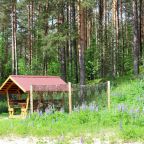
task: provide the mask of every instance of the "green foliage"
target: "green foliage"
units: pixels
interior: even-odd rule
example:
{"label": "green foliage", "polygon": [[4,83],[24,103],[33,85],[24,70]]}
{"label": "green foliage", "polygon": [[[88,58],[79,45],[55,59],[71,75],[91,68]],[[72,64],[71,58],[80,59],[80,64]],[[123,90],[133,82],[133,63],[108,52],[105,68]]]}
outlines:
{"label": "green foliage", "polygon": [[85,63],[87,75],[87,79],[89,80],[93,80],[94,79],[96,74],[97,74],[99,67],[99,65],[96,65],[94,60],[95,56],[95,52],[93,51],[96,51],[92,48],[88,48],[85,54],[86,55],[85,58],[86,63]]}
{"label": "green foliage", "polygon": [[141,106],[143,105],[143,101],[141,101],[144,97],[143,92],[144,94],[144,83],[142,79],[134,79],[133,77],[129,77],[129,78],[124,77],[122,80],[122,78],[117,81],[119,85],[119,86],[115,88],[112,92],[112,101],[113,105],[115,105],[119,103],[123,103],[122,102],[127,104],[128,105],[137,105]]}
{"label": "green foliage", "polygon": [[57,61],[54,61],[50,63],[50,66],[48,70],[48,74],[51,75],[60,75],[60,69],[59,71],[60,65]]}
{"label": "green foliage", "polygon": [[91,8],[95,6],[96,3],[95,0],[86,0],[82,1],[82,6],[87,8]]}
{"label": "green foliage", "polygon": [[19,74],[22,74],[20,75],[25,74],[28,73],[25,71],[27,71],[24,59],[20,58],[22,59],[19,59],[18,66],[18,70]]}
{"label": "green foliage", "polygon": [[0,114],[3,113],[7,113],[8,111],[7,102],[5,101],[0,101]]}
{"label": "green foliage", "polygon": [[4,49],[4,39],[0,33],[0,57],[1,59],[5,57],[3,57],[4,51],[3,53]]}

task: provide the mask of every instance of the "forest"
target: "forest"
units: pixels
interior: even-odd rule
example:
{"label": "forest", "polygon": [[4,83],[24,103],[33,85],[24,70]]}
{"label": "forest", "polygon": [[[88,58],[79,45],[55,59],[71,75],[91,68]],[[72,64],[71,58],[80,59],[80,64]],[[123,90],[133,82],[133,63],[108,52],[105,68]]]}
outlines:
{"label": "forest", "polygon": [[[144,0],[0,0],[0,85],[3,89],[4,95],[0,93],[0,143],[12,144],[19,143],[27,144],[31,143],[36,144],[48,143],[57,144],[98,144],[102,143],[113,144],[143,144],[144,140]],[[65,90],[58,94],[58,84],[53,84],[56,88],[51,93],[47,89],[47,94],[43,89],[43,95],[34,89],[30,83],[30,91],[21,88],[24,82],[27,87],[29,82],[24,79],[20,85],[15,79],[10,77],[18,77],[17,75],[30,75],[53,76],[60,76],[69,85],[67,94]],[[54,100],[51,109],[48,108],[50,100],[56,97],[63,97],[62,108],[66,105],[67,109],[55,109],[54,104]],[[43,104],[41,99],[48,104],[42,111],[39,106],[33,114],[33,103]],[[16,75],[9,77],[3,85],[2,84],[9,75]],[[14,114],[12,113],[16,113],[14,118],[7,117]],[[22,113],[28,114],[23,118],[21,117]],[[29,101],[32,109],[30,114],[29,107]],[[31,97],[39,93],[40,97]],[[70,112],[68,114],[68,103]],[[15,91],[16,93],[10,93]]]}
{"label": "forest", "polygon": [[144,0],[57,0],[0,0],[0,81],[2,82],[11,74],[51,75],[60,75],[65,81],[69,81],[76,83],[84,84],[89,80],[93,80],[97,78],[114,77],[120,76],[133,73],[137,76],[143,66],[144,44]]}

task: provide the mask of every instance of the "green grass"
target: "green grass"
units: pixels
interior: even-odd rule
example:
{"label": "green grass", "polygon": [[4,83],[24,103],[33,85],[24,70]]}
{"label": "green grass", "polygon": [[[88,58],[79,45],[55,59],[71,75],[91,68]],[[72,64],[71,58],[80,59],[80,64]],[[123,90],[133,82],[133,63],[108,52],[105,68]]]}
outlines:
{"label": "green grass", "polygon": [[[126,112],[122,113],[122,112],[109,111],[105,111],[93,112],[86,110],[87,111],[74,112],[70,115],[68,114],[57,112],[55,114],[39,116],[35,113],[31,118],[27,118],[26,120],[9,119],[5,119],[0,121],[0,135],[7,135],[11,134],[20,135],[28,135],[35,136],[39,137],[44,136],[58,137],[63,135],[67,137],[69,136],[73,137],[77,137],[86,136],[88,133],[92,136],[99,136],[101,137],[105,132],[106,135],[108,131],[110,137],[113,133],[119,138],[129,140],[127,139],[134,140],[144,140],[144,132],[143,134],[144,128],[144,116],[142,115],[135,118]],[[99,135],[100,132],[102,135]]]}
{"label": "green grass", "polygon": [[1,113],[0,115],[0,119],[8,118],[8,113]]}
{"label": "green grass", "polygon": [[94,111],[86,110],[78,112],[74,112],[71,114],[56,112],[54,114],[48,115],[38,116],[40,115],[35,114],[28,118],[24,120],[12,119],[0,119],[0,136],[13,134],[22,136],[26,136],[28,135],[40,137],[45,136],[54,137],[65,136],[66,141],[73,138],[80,137],[88,137],[86,141],[92,137],[99,137],[104,140],[105,136],[109,136],[109,139],[113,142],[119,139],[134,141],[144,141],[144,83],[143,79],[136,78],[132,77],[122,77],[124,78],[119,78],[112,81],[111,102],[111,110],[109,111],[105,109],[98,111],[99,112]]}

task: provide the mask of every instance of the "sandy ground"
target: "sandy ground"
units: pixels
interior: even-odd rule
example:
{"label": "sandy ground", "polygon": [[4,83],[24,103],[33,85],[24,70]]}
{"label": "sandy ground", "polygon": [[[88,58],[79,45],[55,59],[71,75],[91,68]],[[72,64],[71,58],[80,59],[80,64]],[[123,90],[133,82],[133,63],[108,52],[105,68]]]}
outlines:
{"label": "sandy ground", "polygon": [[[47,137],[38,139],[39,138],[29,137],[4,137],[2,138],[1,136],[0,140],[0,144],[64,144],[63,139],[61,138],[55,139],[51,139]],[[67,143],[74,144],[86,144],[82,139],[78,138],[74,139],[69,140],[71,141],[67,141]],[[96,138],[92,140],[93,142],[88,143],[91,144],[89,143],[95,144],[113,144],[111,143],[108,141],[101,141],[100,139]],[[144,144],[143,142],[136,142],[124,143],[119,141],[118,143],[118,141],[113,143],[114,144]]]}

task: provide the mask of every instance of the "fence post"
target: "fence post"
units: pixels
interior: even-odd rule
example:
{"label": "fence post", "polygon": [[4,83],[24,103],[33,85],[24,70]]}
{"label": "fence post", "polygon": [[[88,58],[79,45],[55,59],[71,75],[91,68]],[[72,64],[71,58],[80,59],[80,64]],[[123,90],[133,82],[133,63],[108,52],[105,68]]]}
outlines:
{"label": "fence post", "polygon": [[68,89],[69,95],[68,93],[69,97],[69,113],[73,112],[72,111],[72,100],[71,87],[71,82],[68,82]]}
{"label": "fence post", "polygon": [[107,92],[108,102],[107,100],[108,104],[108,110],[110,110],[110,81],[108,81],[107,84]]}
{"label": "fence post", "polygon": [[31,84],[30,87],[30,113],[33,114],[33,88]]}

